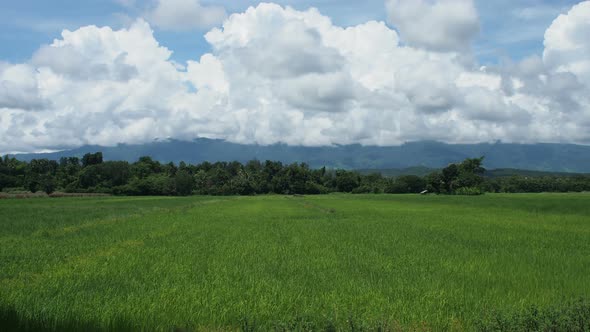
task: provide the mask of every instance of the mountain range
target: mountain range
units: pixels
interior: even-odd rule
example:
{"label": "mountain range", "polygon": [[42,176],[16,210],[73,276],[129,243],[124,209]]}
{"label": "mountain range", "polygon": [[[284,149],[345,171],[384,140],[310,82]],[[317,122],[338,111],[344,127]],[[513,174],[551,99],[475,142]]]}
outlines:
{"label": "mountain range", "polygon": [[411,142],[398,146],[382,147],[378,146],[344,145],[317,147],[290,146],[282,144],[268,145],[249,145],[233,143],[222,140],[200,138],[192,141],[166,140],[134,145],[128,144],[121,144],[111,147],[89,145],[73,149],[50,153],[16,154],[16,158],[27,161],[43,158],[58,160],[62,157],[76,156],[80,157],[87,153],[102,152],[105,160],[124,160],[132,162],[143,156],[149,156],[161,162],[178,162],[183,161],[190,163],[225,161],[235,161],[244,162],[255,159],[281,161],[285,163],[306,162],[312,167],[321,167],[349,169],[401,169],[411,167],[439,168],[466,158],[485,156],[484,166],[489,169],[501,169],[505,168],[555,172],[590,173],[590,146],[569,144],[512,144],[499,142],[475,144],[449,144],[432,141]]}

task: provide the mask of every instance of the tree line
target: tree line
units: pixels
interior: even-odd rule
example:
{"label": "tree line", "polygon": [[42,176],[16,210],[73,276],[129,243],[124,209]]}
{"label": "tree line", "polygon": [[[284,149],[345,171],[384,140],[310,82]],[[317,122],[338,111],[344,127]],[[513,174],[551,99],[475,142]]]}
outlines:
{"label": "tree line", "polygon": [[102,153],[85,154],[82,158],[72,157],[62,158],[58,161],[38,158],[27,163],[8,156],[0,159],[0,191],[26,190],[34,193],[40,191],[50,194],[56,191],[71,193],[101,193],[119,195],[146,195],[183,196],[195,194],[202,195],[306,194],[325,194],[333,192],[356,193],[419,193],[426,191],[430,193],[476,195],[486,192],[547,192],[590,191],[590,176],[558,177],[532,177],[518,176],[491,179],[484,177],[483,158],[470,158],[423,177],[408,175],[392,178],[385,177],[378,173],[363,175],[357,172],[345,170],[314,169],[303,163],[284,164],[280,162],[252,160],[244,164],[237,162],[205,162],[194,165],[183,163],[161,163],[149,157],[142,157],[134,163],[122,161],[104,161]]}

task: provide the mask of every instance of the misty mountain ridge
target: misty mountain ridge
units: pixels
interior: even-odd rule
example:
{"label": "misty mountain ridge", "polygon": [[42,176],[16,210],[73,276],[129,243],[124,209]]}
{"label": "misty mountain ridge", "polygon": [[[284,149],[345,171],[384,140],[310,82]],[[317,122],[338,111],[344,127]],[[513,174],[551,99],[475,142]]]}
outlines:
{"label": "misty mountain ridge", "polygon": [[161,162],[178,162],[183,161],[194,164],[203,162],[232,161],[246,162],[250,160],[271,160],[285,163],[302,162],[308,163],[312,167],[321,167],[349,169],[400,169],[417,166],[429,168],[439,168],[466,158],[485,156],[484,166],[489,169],[520,169],[555,172],[590,173],[590,146],[567,144],[542,143],[538,144],[487,143],[473,144],[452,144],[430,141],[412,142],[397,146],[363,146],[358,144],[317,147],[291,146],[279,144],[265,146],[240,144],[214,139],[199,138],[192,141],[168,140],[159,140],[144,144],[122,144],[112,147],[89,145],[69,150],[49,153],[18,154],[13,156],[21,160],[27,161],[44,158],[58,160],[63,157],[81,157],[87,153],[102,152],[105,160],[122,160],[133,162],[143,156],[149,156]]}

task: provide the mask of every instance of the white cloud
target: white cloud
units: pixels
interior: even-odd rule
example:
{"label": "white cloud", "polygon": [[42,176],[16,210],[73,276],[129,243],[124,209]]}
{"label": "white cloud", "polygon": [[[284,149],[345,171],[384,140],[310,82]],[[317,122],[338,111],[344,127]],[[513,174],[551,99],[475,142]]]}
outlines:
{"label": "white cloud", "polygon": [[389,22],[397,28],[403,40],[411,46],[421,47],[436,51],[464,51],[468,49],[472,40],[479,31],[479,19],[473,0],[386,0]]}
{"label": "white cloud", "polygon": [[37,74],[34,67],[25,64],[13,65],[6,65],[0,65],[0,108],[15,108],[25,110],[31,110],[40,109],[47,106],[47,101],[42,98],[39,93],[38,83],[36,79]]}
{"label": "white cloud", "polygon": [[133,8],[136,4],[136,0],[113,0],[113,1],[121,6],[128,8]]}
{"label": "white cloud", "polygon": [[228,93],[228,89],[229,87],[223,70],[223,66],[219,59],[210,54],[206,54],[201,57],[200,61],[188,61],[187,74],[187,78],[197,90],[203,90],[208,89],[222,93]]}
{"label": "white cloud", "polygon": [[536,4],[535,6],[529,7],[517,8],[511,11],[512,15],[517,18],[529,21],[533,21],[547,18],[552,19],[565,9],[567,9],[560,5],[551,5],[543,4],[545,5]]}
{"label": "white cloud", "polygon": [[158,0],[154,7],[145,13],[145,17],[152,23],[160,28],[168,30],[185,30],[210,28],[219,24],[225,19],[226,15],[225,8],[218,6],[205,6],[200,3],[200,0]]}
{"label": "white cloud", "polygon": [[590,86],[590,40],[589,36],[590,28],[590,1],[585,1],[576,5],[566,14],[561,15],[555,19],[545,34],[545,50],[543,55],[543,59],[546,64],[557,71],[568,71],[573,73],[583,82]]}
{"label": "white cloud", "polygon": [[[39,49],[28,64],[0,64],[0,151],[28,151],[87,144],[141,143],[159,137],[190,139],[197,137],[221,138],[243,143],[270,144],[280,142],[296,145],[362,144],[395,145],[406,141],[430,139],[458,143],[502,140],[509,142],[588,142],[590,110],[590,89],[585,84],[588,73],[575,64],[586,59],[577,50],[589,46],[578,35],[588,21],[581,19],[585,7],[574,7],[568,15],[560,17],[547,32],[546,49],[544,56],[532,56],[518,63],[486,68],[474,65],[457,52],[441,52],[400,44],[398,34],[383,23],[373,21],[347,28],[337,26],[315,9],[301,11],[272,4],[261,4],[242,13],[230,15],[221,28],[213,29],[205,36],[213,51],[183,66],[170,60],[171,51],[158,44],[148,23],[140,19],[127,29],[115,30],[90,26],[63,32],[61,38]],[[558,34],[563,43],[558,43],[552,34]]]}
{"label": "white cloud", "polygon": [[[12,82],[6,78],[13,71],[25,66],[28,70],[20,70],[19,79],[30,88],[25,89],[22,82],[20,91],[34,91],[36,98],[27,98],[22,100],[45,100],[43,108],[35,107],[30,115],[31,119],[28,123],[17,122],[28,108],[17,105],[0,105],[10,124],[2,134],[1,150],[16,150],[12,146],[18,141],[18,150],[23,151],[48,146],[73,146],[93,142],[100,144],[113,144],[118,141],[140,142],[154,136],[153,132],[166,131],[170,129],[156,126],[148,127],[149,121],[170,117],[166,101],[183,90],[182,76],[168,60],[171,51],[159,46],[146,22],[139,20],[131,28],[115,31],[109,28],[85,27],[75,31],[64,31],[61,39],[56,40],[50,45],[42,47],[33,57],[30,65],[17,65],[2,69],[2,85]],[[141,125],[145,130],[141,132],[135,129]]]}

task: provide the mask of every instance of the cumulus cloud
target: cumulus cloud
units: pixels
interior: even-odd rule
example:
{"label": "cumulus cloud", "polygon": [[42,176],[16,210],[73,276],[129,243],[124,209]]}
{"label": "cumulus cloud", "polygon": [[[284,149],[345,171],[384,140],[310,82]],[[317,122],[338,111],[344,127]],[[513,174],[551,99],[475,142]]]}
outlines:
{"label": "cumulus cloud", "polygon": [[464,51],[468,49],[471,42],[479,31],[479,19],[473,0],[386,0],[389,22],[397,28],[403,40],[410,45],[436,51]]}
{"label": "cumulus cloud", "polygon": [[34,67],[24,64],[12,65],[0,65],[0,109],[5,108],[29,110],[41,109],[47,105],[47,101],[40,96],[38,87],[38,83],[36,78],[37,74]]}
{"label": "cumulus cloud", "polygon": [[315,9],[301,11],[273,4],[262,4],[227,18],[221,27],[210,30],[205,36],[213,51],[181,66],[170,60],[171,51],[160,45],[147,22],[140,19],[128,28],[119,30],[90,26],[63,32],[61,38],[39,49],[26,64],[0,64],[0,151],[30,151],[87,144],[142,143],[157,137],[188,139],[199,137],[223,138],[234,142],[268,144],[280,142],[295,145],[328,145],[335,144],[396,145],[408,141],[429,139],[455,143],[482,142],[500,140],[511,142],[567,142],[590,143],[590,91],[583,63],[588,59],[577,52],[589,45],[579,34],[586,29],[587,2],[572,8],[567,15],[560,16],[547,31],[545,54],[532,56],[521,61],[488,68],[475,65],[457,52],[441,52],[422,45],[402,44],[397,32],[382,22],[371,21],[343,29]]}
{"label": "cumulus cloud", "polygon": [[220,24],[226,16],[225,8],[218,6],[205,6],[200,3],[200,0],[157,0],[155,6],[145,13],[145,17],[152,23],[160,28],[168,30],[185,30],[209,28]]}
{"label": "cumulus cloud", "polygon": [[[114,31],[110,28],[84,27],[74,31],[64,31],[61,39],[56,40],[50,45],[42,47],[33,57],[30,64],[8,66],[2,70],[0,85],[15,84],[14,77],[18,77],[19,91],[31,95],[20,100],[24,102],[43,101],[43,107],[26,107],[13,103],[0,103],[0,113],[4,114],[1,150],[15,150],[15,145],[19,144],[18,150],[25,151],[47,146],[75,146],[95,141],[99,144],[112,144],[118,141],[140,142],[151,138],[154,131],[160,130],[154,126],[149,127],[151,121],[155,122],[169,111],[166,104],[161,100],[170,98],[184,89],[181,76],[169,59],[170,51],[158,45],[148,24],[140,19],[128,29]],[[20,121],[25,111],[30,111],[28,122]],[[17,127],[18,131],[8,130]],[[17,74],[10,73],[18,70]]]}
{"label": "cumulus cloud", "polygon": [[545,34],[545,50],[543,54],[543,59],[546,64],[553,69],[562,72],[570,72],[574,74],[582,81],[590,86],[590,40],[589,36],[590,26],[590,1],[585,1],[576,5],[566,14],[561,15],[555,19]]}

